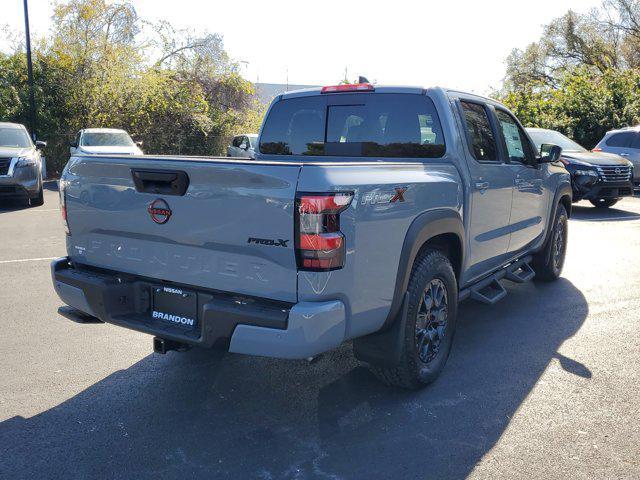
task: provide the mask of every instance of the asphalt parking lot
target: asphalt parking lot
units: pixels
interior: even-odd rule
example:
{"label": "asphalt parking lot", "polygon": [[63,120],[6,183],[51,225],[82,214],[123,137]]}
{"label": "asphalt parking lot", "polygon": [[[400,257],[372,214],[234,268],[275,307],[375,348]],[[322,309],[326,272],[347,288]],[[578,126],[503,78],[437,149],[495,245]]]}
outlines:
{"label": "asphalt parking lot", "polygon": [[50,184],[42,207],[26,208],[17,203],[0,203],[0,353],[0,478],[115,478],[391,479],[640,478],[640,199],[627,199],[603,213],[586,204],[576,205],[570,225],[569,250],[563,278],[554,284],[508,285],[509,295],[494,308],[467,301],[461,308],[457,336],[447,368],[435,384],[419,392],[403,392],[382,386],[352,355],[349,345],[313,361],[282,361],[195,350],[162,356],[153,354],[150,336],[103,324],[76,324],[57,315],[60,303],[51,286],[48,258],[64,255],[64,238],[55,188]]}

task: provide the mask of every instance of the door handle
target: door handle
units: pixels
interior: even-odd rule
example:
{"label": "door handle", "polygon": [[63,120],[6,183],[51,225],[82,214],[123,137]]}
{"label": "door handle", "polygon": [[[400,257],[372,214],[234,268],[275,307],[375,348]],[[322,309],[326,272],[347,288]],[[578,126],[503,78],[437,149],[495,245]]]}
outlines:
{"label": "door handle", "polygon": [[475,185],[476,189],[481,190],[485,190],[489,187],[489,183],[487,182],[476,182]]}
{"label": "door handle", "polygon": [[627,153],[620,153],[620,156],[627,157],[630,155]]}

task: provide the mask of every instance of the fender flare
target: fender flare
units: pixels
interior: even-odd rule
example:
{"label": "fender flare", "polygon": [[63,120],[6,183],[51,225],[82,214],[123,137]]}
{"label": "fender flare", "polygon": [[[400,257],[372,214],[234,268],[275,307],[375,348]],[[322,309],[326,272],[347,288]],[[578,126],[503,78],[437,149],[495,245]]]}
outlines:
{"label": "fender flare", "polygon": [[[557,189],[554,195],[553,202],[551,206],[551,212],[549,217],[547,220],[545,238],[539,251],[545,248],[550,237],[553,223],[557,212],[558,207],[563,197],[568,197],[570,206],[573,198],[573,191],[570,183],[566,183],[562,182]],[[571,206],[567,211],[567,215],[571,217]]]}
{"label": "fender flare", "polygon": [[[414,219],[406,233],[396,276],[394,293],[389,312],[382,326],[378,331],[366,336],[354,339],[354,352],[357,358],[368,363],[380,365],[395,365],[399,360],[401,348],[402,335],[407,304],[407,289],[414,262],[422,246],[430,239],[443,234],[455,234],[458,238],[461,247],[460,258],[460,265],[464,265],[465,251],[465,231],[461,216],[456,210],[448,209],[438,209],[422,213]],[[460,272],[455,272],[459,279]]]}
{"label": "fender flare", "polygon": [[[450,209],[438,209],[425,212],[419,215],[414,219],[406,233],[401,253],[396,277],[394,293],[389,313],[382,329],[390,327],[401,308],[404,295],[407,289],[413,265],[417,255],[423,245],[430,239],[443,234],[453,234],[457,236],[462,249],[461,254],[461,265],[464,265],[465,251],[465,231],[461,216],[457,211]],[[455,272],[459,279],[460,272]]]}

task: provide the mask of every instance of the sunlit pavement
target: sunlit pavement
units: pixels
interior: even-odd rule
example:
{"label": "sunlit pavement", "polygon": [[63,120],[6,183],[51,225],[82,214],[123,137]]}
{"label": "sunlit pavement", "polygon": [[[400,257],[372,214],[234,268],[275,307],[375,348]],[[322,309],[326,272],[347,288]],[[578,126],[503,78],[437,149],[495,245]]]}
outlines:
{"label": "sunlit pavement", "polygon": [[51,184],[42,207],[25,209],[18,203],[0,204],[0,353],[0,478],[139,478],[334,478],[396,479],[457,478],[640,478],[640,297],[640,199],[627,199],[608,211],[597,211],[587,203],[576,205],[570,227],[569,252],[563,278],[554,284],[507,285],[510,295],[493,308],[468,302],[462,305],[455,345],[445,372],[435,384],[419,392],[402,392],[382,386],[352,356],[349,344],[310,363],[256,358],[194,350],[162,356],[151,354],[151,337],[109,325],[73,323],[56,315],[60,304],[51,287],[48,258],[64,255],[64,237],[57,207],[57,195]]}

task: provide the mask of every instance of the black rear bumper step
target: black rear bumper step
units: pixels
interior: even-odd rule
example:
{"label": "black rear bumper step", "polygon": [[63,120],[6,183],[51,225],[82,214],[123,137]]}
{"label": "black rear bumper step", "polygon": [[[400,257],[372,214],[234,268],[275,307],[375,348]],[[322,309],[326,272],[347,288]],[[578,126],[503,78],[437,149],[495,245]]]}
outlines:
{"label": "black rear bumper step", "polygon": [[[66,258],[54,263],[53,270],[54,280],[60,290],[69,285],[76,293],[79,289],[86,300],[86,307],[95,317],[82,313],[75,309],[66,309],[61,312],[63,316],[79,323],[91,323],[86,320],[97,317],[98,321],[115,324],[130,329],[153,335],[165,341],[183,345],[227,348],[236,326],[240,324],[286,330],[291,306],[265,299],[248,298],[150,279],[72,264]],[[163,285],[187,289],[197,294],[197,322],[195,328],[186,328],[158,318],[153,318],[151,314],[151,288]],[[177,346],[169,343],[165,345]],[[168,348],[174,350],[180,348]]]}
{"label": "black rear bumper step", "polygon": [[58,308],[58,314],[74,322],[82,324],[100,323],[104,323],[103,321],[93,316],[79,310],[73,307],[67,306],[63,306]]}

